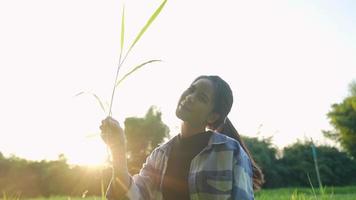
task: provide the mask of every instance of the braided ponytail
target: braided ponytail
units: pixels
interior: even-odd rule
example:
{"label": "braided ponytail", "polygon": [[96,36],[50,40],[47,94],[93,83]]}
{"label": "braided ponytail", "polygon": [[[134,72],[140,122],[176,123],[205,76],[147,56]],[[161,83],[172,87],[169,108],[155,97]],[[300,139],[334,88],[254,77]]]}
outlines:
{"label": "braided ponytail", "polygon": [[227,117],[224,124],[223,122],[216,130],[216,131],[234,139],[238,141],[241,146],[247,154],[252,163],[253,179],[253,188],[255,191],[259,190],[264,182],[264,176],[261,170],[254,160],[247,147],[243,141],[241,137],[231,122]]}

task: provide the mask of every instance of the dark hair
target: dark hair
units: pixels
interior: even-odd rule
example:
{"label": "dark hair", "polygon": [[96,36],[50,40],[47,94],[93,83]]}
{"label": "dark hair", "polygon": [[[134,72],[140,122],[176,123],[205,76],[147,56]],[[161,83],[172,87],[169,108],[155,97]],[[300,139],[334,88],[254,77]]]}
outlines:
{"label": "dark hair", "polygon": [[254,190],[259,190],[264,182],[264,178],[263,174],[261,170],[252,157],[248,149],[237,131],[231,122],[227,117],[227,116],[231,109],[233,102],[233,96],[232,91],[228,83],[218,76],[208,76],[204,75],[200,76],[193,81],[193,83],[201,79],[206,79],[210,80],[213,84],[215,88],[214,89],[214,105],[213,112],[219,114],[219,119],[212,124],[208,124],[208,127],[221,133],[238,141],[251,160],[253,173],[253,186]]}

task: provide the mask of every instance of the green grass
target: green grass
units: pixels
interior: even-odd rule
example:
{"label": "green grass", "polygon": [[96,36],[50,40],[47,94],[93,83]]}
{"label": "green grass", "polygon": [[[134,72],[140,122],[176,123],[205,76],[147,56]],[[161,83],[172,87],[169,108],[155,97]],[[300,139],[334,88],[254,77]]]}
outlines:
{"label": "green grass", "polygon": [[41,197],[43,198],[32,198],[27,200],[101,200],[101,197],[100,196],[96,197],[85,197],[87,198],[76,197],[60,196],[56,196],[48,198]]}
{"label": "green grass", "polygon": [[[255,199],[258,200],[356,200],[356,186],[347,186],[343,187],[326,187],[323,195],[320,195],[317,190],[315,196],[311,188],[292,188],[270,189],[264,189],[256,193],[255,194]],[[40,197],[36,198],[31,198],[28,200],[100,200],[103,198],[99,196],[96,197],[90,196],[84,198],[78,197],[58,196],[54,196],[49,198]],[[28,198],[20,198],[13,196],[9,196],[3,195],[2,199],[7,200],[24,199]]]}
{"label": "green grass", "polygon": [[271,189],[267,189],[259,191],[255,194],[256,200],[356,200],[356,186],[347,186],[345,187],[326,187],[324,194],[320,194],[318,190],[315,190],[316,194],[314,194],[311,188],[293,188]]}

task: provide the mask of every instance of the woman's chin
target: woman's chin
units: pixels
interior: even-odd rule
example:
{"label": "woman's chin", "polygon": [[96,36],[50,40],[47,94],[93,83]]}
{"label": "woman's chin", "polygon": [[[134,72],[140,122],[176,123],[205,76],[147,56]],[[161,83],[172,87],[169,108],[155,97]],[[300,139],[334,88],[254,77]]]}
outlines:
{"label": "woman's chin", "polygon": [[183,113],[181,109],[177,108],[176,110],[176,114],[177,118],[182,119],[180,120],[185,121],[186,118]]}

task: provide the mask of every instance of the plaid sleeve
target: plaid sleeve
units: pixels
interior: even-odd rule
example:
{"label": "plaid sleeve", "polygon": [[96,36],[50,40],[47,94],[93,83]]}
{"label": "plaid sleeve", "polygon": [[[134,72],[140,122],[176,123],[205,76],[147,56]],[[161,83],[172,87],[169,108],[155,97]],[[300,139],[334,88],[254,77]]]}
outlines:
{"label": "plaid sleeve", "polygon": [[234,166],[233,171],[234,180],[233,181],[232,199],[235,200],[254,200],[253,188],[252,171],[252,166],[251,162],[249,158],[243,149],[240,146],[238,153],[236,153]]}
{"label": "plaid sleeve", "polygon": [[153,199],[157,188],[159,177],[159,173],[155,167],[155,163],[159,156],[157,151],[155,150],[147,157],[146,161],[143,166],[139,173],[133,176],[132,177],[128,175],[130,180],[130,185],[122,185],[119,180],[117,180],[113,177],[111,181],[106,194],[106,198],[109,200],[149,200]]}

